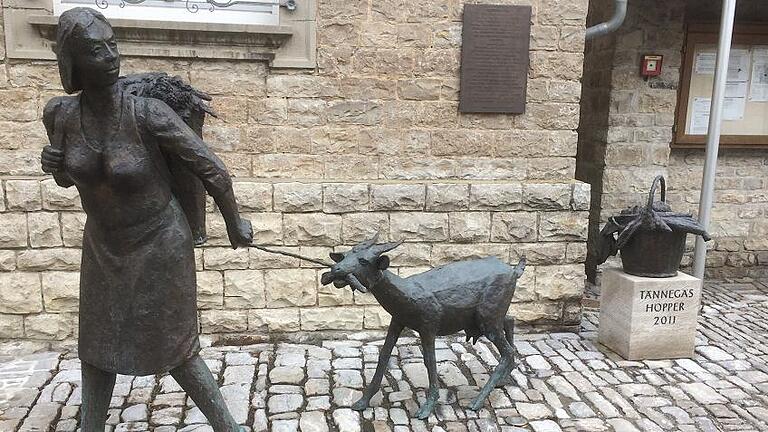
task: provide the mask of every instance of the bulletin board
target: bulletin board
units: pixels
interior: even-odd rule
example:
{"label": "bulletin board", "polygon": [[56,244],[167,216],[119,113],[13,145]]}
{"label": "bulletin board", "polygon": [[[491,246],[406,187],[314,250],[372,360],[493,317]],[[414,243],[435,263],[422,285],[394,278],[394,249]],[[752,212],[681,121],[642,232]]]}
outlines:
{"label": "bulletin board", "polygon": [[[768,33],[764,26],[744,26],[734,33],[728,71],[721,130],[721,146],[754,148],[759,147],[768,148]],[[705,145],[714,79],[718,35],[716,26],[692,26],[689,30],[685,49],[676,120],[674,147],[701,147]]]}

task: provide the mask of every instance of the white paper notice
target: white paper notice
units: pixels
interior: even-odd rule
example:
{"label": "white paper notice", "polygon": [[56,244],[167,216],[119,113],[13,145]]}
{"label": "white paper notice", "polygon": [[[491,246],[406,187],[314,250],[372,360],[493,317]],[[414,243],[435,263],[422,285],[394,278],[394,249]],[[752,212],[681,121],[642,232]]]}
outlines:
{"label": "white paper notice", "polygon": [[747,82],[726,82],[725,97],[728,98],[743,98],[747,96]]}
{"label": "white paper notice", "polygon": [[694,97],[691,121],[688,133],[694,135],[704,135],[708,132],[709,115],[711,102],[710,98]]}
{"label": "white paper notice", "polygon": [[744,117],[745,108],[746,104],[746,98],[742,97],[724,97],[723,112],[723,121],[731,121],[742,120]]}
{"label": "white paper notice", "polygon": [[710,75],[714,74],[715,69],[716,57],[716,52],[703,51],[698,53],[696,57],[695,66],[695,70],[696,74]]}
{"label": "white paper notice", "polygon": [[751,85],[749,99],[754,102],[764,102],[768,101],[768,50],[755,50],[752,64],[751,79]]}
{"label": "white paper notice", "polygon": [[[728,81],[726,84],[723,111],[723,121],[734,121],[743,119],[746,107],[746,101],[748,84],[746,81],[742,82],[736,81]],[[741,72],[733,72],[737,75]],[[731,70],[729,70],[729,77],[731,74]]]}
{"label": "white paper notice", "polygon": [[744,82],[748,80],[749,76],[750,54],[749,50],[741,49],[732,49],[729,61],[727,81],[732,82]]}

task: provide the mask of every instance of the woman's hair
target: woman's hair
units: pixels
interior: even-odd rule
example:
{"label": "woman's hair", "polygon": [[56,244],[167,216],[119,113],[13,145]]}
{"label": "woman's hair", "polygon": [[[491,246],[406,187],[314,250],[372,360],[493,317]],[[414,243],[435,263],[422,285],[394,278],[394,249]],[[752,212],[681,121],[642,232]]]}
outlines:
{"label": "woman's hair", "polygon": [[85,30],[96,21],[102,22],[106,25],[111,27],[109,23],[101,13],[93,9],[82,7],[77,7],[64,12],[59,16],[58,26],[57,41],[55,51],[57,56],[59,72],[64,90],[69,94],[82,90],[82,86],[74,67],[74,54],[76,49],[80,48],[78,43],[85,34]]}

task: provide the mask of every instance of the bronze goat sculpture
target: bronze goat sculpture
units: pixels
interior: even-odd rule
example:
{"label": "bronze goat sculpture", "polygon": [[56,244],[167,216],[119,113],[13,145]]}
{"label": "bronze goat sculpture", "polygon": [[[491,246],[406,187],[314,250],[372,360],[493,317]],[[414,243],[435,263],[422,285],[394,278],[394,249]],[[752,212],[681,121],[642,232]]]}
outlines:
{"label": "bronze goat sculpture", "polygon": [[478,410],[493,389],[505,377],[509,375],[514,365],[513,333],[515,320],[506,316],[517,282],[525,268],[525,257],[514,268],[494,257],[451,263],[404,279],[387,270],[390,261],[386,253],[401,243],[376,244],[378,236],[359,244],[346,253],[331,253],[330,257],[335,262],[330,271],[323,274],[321,281],[324,285],[332,283],[339,288],[350,285],[353,290],[370,291],[381,305],[392,317],[386,338],[380,352],[376,370],[361,399],[351,407],[359,412],[367,408],[371,399],[378,391],[392,351],[401,332],[407,327],[419,333],[429,380],[429,387],[426,400],[415,415],[420,419],[426,419],[435,407],[438,397],[435,338],[465,330],[467,340],[486,336],[499,350],[502,360],[470,406],[474,410]]}

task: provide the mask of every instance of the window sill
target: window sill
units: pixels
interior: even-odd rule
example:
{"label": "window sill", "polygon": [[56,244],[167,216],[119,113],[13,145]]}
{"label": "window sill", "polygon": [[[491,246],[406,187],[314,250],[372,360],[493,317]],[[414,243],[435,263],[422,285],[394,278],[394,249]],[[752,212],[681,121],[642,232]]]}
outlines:
{"label": "window sill", "polygon": [[[110,19],[120,46],[121,53],[127,56],[268,61],[272,67],[287,68],[316,68],[316,26],[314,10],[315,0],[302,1],[299,9],[291,12],[283,10],[280,15],[280,26],[261,25],[205,23],[137,20],[131,19]],[[58,19],[46,8],[36,3],[27,3],[24,8],[12,2],[3,7],[5,22],[6,50],[7,58],[52,60],[56,58],[53,49]]]}
{"label": "window sill", "polygon": [[[146,21],[126,19],[111,19],[110,21],[123,54],[130,56],[149,56],[265,60],[270,61],[274,59],[277,50],[292,34],[292,28],[288,26],[277,26],[193,23],[157,21]],[[27,20],[40,34],[45,39],[51,43],[55,40],[58,19],[51,15],[30,15]]]}

